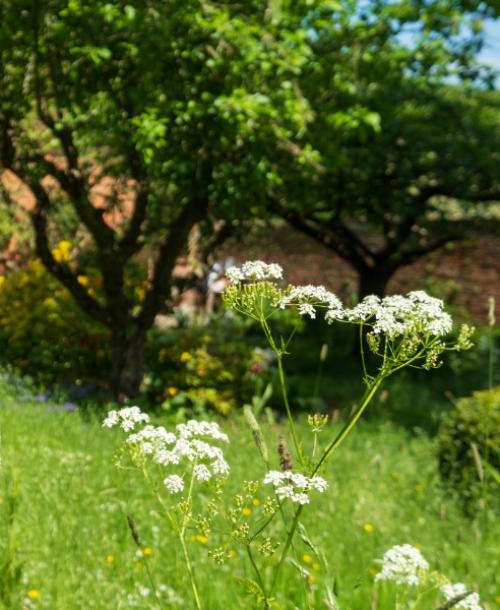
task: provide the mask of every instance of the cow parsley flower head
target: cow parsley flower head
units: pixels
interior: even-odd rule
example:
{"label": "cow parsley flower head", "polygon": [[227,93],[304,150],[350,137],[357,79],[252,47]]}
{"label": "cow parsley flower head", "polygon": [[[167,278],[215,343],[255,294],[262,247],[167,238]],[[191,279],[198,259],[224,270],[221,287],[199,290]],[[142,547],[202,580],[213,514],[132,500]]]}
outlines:
{"label": "cow parsley flower head", "polygon": [[219,425],[215,422],[190,420],[185,424],[181,424],[177,425],[176,430],[180,438],[189,439],[202,436],[209,437],[215,440],[222,441],[227,443],[229,439],[227,435],[221,431]]}
{"label": "cow parsley flower head", "polygon": [[149,422],[149,416],[141,411],[139,407],[135,406],[130,407],[126,407],[119,410],[110,410],[102,425],[109,428],[119,425],[124,431],[130,431],[134,429],[137,424]]}
{"label": "cow parsley flower head", "polygon": [[203,464],[199,464],[194,467],[193,471],[193,475],[196,480],[203,481],[207,481],[211,479],[212,475],[212,474],[208,468]]}
{"label": "cow parsley flower head", "polygon": [[380,298],[375,295],[369,295],[353,308],[346,310],[346,319],[355,322],[364,322],[374,317],[380,306]]}
{"label": "cow parsley flower head", "polygon": [[[176,425],[175,431],[169,431],[161,426],[145,425],[141,430],[128,434],[127,443],[135,454],[150,459],[155,463],[168,469],[177,470],[182,474],[192,472],[192,476],[196,481],[205,482],[216,476],[220,477],[227,476],[229,472],[229,466],[224,457],[223,452],[217,443],[229,441],[228,436],[220,430],[219,425],[215,422],[191,420],[186,423]],[[130,407],[116,411],[110,411],[102,424],[107,427],[118,426],[130,433],[138,423],[148,423],[150,418],[137,407]],[[164,479],[165,488],[171,493],[180,493],[184,488],[183,479],[177,474],[172,474]]]}
{"label": "cow parsley flower head", "polygon": [[309,491],[314,490],[322,493],[326,490],[328,485],[325,479],[318,476],[308,477],[301,473],[294,472],[289,470],[283,472],[274,470],[270,470],[266,475],[263,482],[274,486],[276,493],[280,499],[289,499],[293,502],[301,504],[309,504]]}
{"label": "cow parsley flower head", "polygon": [[184,481],[180,476],[176,475],[170,475],[165,478],[163,482],[168,492],[172,494],[176,494],[182,492],[184,489]]}
{"label": "cow parsley flower head", "polygon": [[228,442],[228,436],[221,431],[217,423],[205,421],[190,420],[185,424],[177,424],[176,429],[176,434],[170,433],[174,438],[168,437],[168,442],[156,448],[153,454],[153,461],[164,466],[177,466],[184,461],[193,467],[194,478],[199,481],[208,481],[214,476],[226,476],[229,472],[229,466],[225,460],[223,452],[213,441]]}
{"label": "cow parsley flower head", "polygon": [[176,435],[168,431],[163,427],[155,427],[151,425],[147,425],[143,429],[136,433],[129,435],[127,442],[134,445],[137,445],[142,452],[147,454],[156,451],[162,450],[165,445],[172,445],[176,440]]}
{"label": "cow parsley flower head", "polygon": [[316,307],[327,308],[327,317],[332,319],[341,319],[343,314],[343,306],[338,297],[323,286],[306,285],[292,287],[286,295],[281,300],[279,304],[282,309],[288,306],[296,305],[298,308],[298,313],[303,316],[308,316],[313,319],[316,317]]}
{"label": "cow parsley flower head", "polygon": [[380,299],[374,295],[369,295],[353,308],[345,312],[345,317],[348,321],[360,323],[367,323],[372,325],[374,333],[379,334],[383,333],[393,337],[409,333],[428,333],[434,336],[442,336],[450,332],[452,325],[452,320],[450,315],[444,311],[444,303],[439,299],[429,296],[423,291],[412,291],[405,296],[399,295],[393,295]]}
{"label": "cow parsley flower head", "polygon": [[484,610],[480,604],[480,598],[477,593],[469,591],[465,584],[461,583],[456,583],[454,584],[448,584],[442,585],[441,590],[447,602],[457,598],[460,600],[452,606],[453,609],[474,610]]}
{"label": "cow parsley flower head", "polygon": [[384,554],[382,562],[382,569],[375,577],[376,581],[389,580],[398,584],[419,585],[420,581],[420,572],[428,570],[429,565],[418,549],[413,546],[408,544],[394,546]]}
{"label": "cow parsley flower head", "polygon": [[269,280],[273,281],[282,279],[283,275],[283,270],[281,266],[275,263],[269,264],[259,260],[255,261],[246,261],[241,267],[231,266],[226,272],[226,274],[231,283],[237,284],[246,281],[262,281]]}

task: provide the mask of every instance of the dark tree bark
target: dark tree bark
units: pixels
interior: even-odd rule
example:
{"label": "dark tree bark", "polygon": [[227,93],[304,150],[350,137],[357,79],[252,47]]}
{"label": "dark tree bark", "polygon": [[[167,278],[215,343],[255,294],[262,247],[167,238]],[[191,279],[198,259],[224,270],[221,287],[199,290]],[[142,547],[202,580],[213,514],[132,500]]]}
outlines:
{"label": "dark tree bark", "polygon": [[[130,167],[137,184],[135,206],[124,234],[121,238],[103,219],[103,211],[94,207],[91,203],[87,176],[80,169],[78,152],[73,142],[71,132],[58,130],[51,118],[40,116],[60,141],[66,161],[66,169],[60,169],[48,159],[42,156],[18,159],[13,145],[8,123],[0,124],[1,148],[0,153],[2,164],[16,175],[33,194],[36,203],[30,213],[35,236],[36,253],[48,271],[65,286],[83,311],[110,330],[113,361],[110,373],[110,386],[117,399],[130,398],[138,394],[143,375],[145,345],[147,334],[169,295],[171,275],[174,266],[186,243],[188,234],[194,224],[204,219],[208,209],[208,198],[193,200],[180,207],[178,215],[165,230],[163,242],[159,244],[152,278],[140,311],[136,314],[125,290],[125,275],[127,266],[132,256],[142,248],[141,238],[146,215],[149,193],[148,183],[136,169],[135,163]],[[54,177],[95,242],[103,292],[102,299],[96,300],[78,281],[77,272],[68,265],[57,261],[52,254],[49,238],[49,221],[53,206],[52,195],[43,185],[43,177],[47,175]]]}
{"label": "dark tree bark", "polygon": [[387,286],[390,279],[396,270],[382,265],[376,265],[372,267],[362,267],[357,269],[358,277],[358,300],[360,301],[365,297],[373,294],[381,298],[385,295]]}
{"label": "dark tree bark", "polygon": [[110,384],[112,392],[119,401],[136,396],[139,391],[143,376],[146,339],[147,329],[138,330],[132,329],[128,332],[117,330],[112,336],[112,364],[110,374]]}

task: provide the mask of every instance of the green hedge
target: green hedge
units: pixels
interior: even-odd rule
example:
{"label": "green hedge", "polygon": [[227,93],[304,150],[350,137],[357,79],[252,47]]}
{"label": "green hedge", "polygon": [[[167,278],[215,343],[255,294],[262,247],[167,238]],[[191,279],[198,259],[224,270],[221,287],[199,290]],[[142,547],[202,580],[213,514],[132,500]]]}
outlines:
{"label": "green hedge", "polygon": [[461,398],[451,412],[444,417],[438,435],[438,454],[440,475],[445,483],[458,492],[463,503],[468,512],[473,512],[486,503],[491,507],[499,506],[500,494],[500,386],[489,390],[478,391],[467,397]]}

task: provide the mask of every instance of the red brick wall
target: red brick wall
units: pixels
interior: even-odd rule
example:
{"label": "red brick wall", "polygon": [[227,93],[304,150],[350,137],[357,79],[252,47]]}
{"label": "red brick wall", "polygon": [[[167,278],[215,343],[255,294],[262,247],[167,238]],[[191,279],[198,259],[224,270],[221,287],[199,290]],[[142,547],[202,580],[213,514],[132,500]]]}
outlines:
{"label": "red brick wall", "polygon": [[[464,307],[479,325],[487,322],[488,296],[496,297],[497,321],[500,317],[500,237],[493,235],[484,235],[458,244],[451,244],[411,265],[400,269],[391,280],[388,289],[389,293],[405,292],[412,289],[425,289],[451,304]],[[352,298],[356,285],[356,274],[346,262],[311,239],[286,226],[268,229],[238,242],[228,242],[221,251],[219,258],[231,255],[239,262],[250,259],[260,259],[270,262],[278,262],[284,267],[287,279],[293,283],[307,283],[322,284],[334,291],[344,300]]]}

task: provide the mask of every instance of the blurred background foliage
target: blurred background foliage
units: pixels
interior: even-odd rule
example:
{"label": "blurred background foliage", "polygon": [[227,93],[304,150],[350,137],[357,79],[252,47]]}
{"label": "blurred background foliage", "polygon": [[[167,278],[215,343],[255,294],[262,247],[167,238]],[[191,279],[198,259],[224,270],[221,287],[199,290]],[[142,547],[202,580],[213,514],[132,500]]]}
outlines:
{"label": "blurred background foliage", "polygon": [[[497,73],[479,61],[485,20],[498,18],[498,3],[467,0],[444,2],[323,0],[233,3],[164,2],[51,0],[41,4],[18,0],[5,0],[0,7],[0,206],[0,363],[52,391],[62,387],[88,387],[95,396],[134,397],[172,412],[211,409],[223,415],[266,393],[266,404],[281,410],[277,392],[265,393],[275,382],[275,372],[253,327],[232,317],[208,303],[210,272],[221,281],[224,269],[210,267],[230,238],[237,248],[256,227],[278,222],[325,246],[325,262],[331,252],[347,261],[357,274],[348,299],[353,302],[368,293],[384,294],[396,271],[453,242],[498,232],[500,111]],[[484,372],[499,356],[498,328],[494,320],[476,335],[476,348],[460,359],[452,357],[424,386],[417,372],[391,382],[373,410],[410,427],[437,428],[440,411],[451,409],[457,397],[500,381]],[[360,388],[353,338],[347,331],[314,323],[298,329],[289,370],[297,411],[318,409],[338,417],[349,410]],[[446,284],[429,274],[421,281],[437,297],[460,291],[460,277]],[[470,321],[472,313],[460,309],[457,316]]]}

